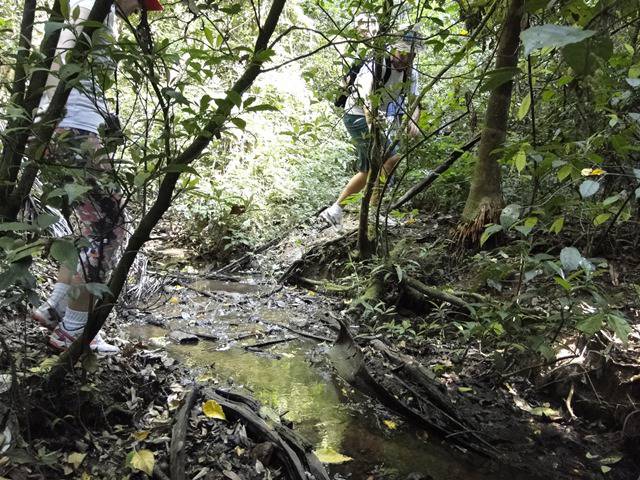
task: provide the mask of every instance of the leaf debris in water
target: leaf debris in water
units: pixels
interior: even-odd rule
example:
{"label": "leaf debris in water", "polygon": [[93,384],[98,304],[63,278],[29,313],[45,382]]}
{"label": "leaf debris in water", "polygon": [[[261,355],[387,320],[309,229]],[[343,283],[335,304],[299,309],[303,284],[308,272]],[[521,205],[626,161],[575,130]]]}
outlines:
{"label": "leaf debris in water", "polygon": [[327,464],[340,464],[348,462],[352,460],[352,458],[348,456],[342,454],[329,447],[327,447],[314,451],[314,453],[320,462]]}

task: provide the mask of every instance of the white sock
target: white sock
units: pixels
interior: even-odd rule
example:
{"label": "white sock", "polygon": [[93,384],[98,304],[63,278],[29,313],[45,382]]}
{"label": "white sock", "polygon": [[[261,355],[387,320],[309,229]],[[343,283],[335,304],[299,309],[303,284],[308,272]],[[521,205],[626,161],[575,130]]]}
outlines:
{"label": "white sock", "polygon": [[67,330],[72,331],[84,328],[88,320],[88,312],[82,311],[72,310],[71,308],[67,307],[63,320],[62,319],[63,327]]}
{"label": "white sock", "polygon": [[60,282],[56,282],[53,288],[53,290],[46,302],[48,304],[52,307],[57,309],[61,301],[66,301],[67,295],[71,285],[64,283]]}

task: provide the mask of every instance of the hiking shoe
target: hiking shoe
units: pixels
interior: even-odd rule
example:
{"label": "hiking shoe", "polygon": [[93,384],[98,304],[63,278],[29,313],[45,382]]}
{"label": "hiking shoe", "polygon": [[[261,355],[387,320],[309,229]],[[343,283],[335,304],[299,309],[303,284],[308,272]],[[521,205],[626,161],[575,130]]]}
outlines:
{"label": "hiking shoe", "polygon": [[320,213],[319,219],[324,222],[330,226],[341,226],[342,222],[343,214],[343,209],[338,204],[334,204],[329,207]]}
{"label": "hiking shoe", "polygon": [[[74,341],[82,334],[83,330],[82,328],[75,330],[67,330],[61,321],[55,328],[51,334],[48,342],[51,347],[59,351],[63,351],[69,348]],[[111,354],[119,352],[119,348],[117,346],[107,343],[103,338],[99,332],[94,339],[90,342],[90,347],[94,352],[104,354]]]}
{"label": "hiking shoe", "polygon": [[57,310],[45,302],[41,306],[36,309],[32,309],[30,314],[31,318],[37,322],[42,326],[50,330],[54,330],[55,328],[61,320],[60,315]]}

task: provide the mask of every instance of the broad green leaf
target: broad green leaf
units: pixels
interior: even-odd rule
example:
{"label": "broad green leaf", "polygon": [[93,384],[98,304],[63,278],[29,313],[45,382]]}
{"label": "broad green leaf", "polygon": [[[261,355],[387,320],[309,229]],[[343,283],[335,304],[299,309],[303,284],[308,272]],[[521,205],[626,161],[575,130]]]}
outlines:
{"label": "broad green leaf", "polygon": [[607,221],[611,216],[611,214],[609,213],[602,213],[604,214],[599,214],[594,220],[593,222],[595,226],[598,226]]}
{"label": "broad green leaf", "polygon": [[498,232],[503,230],[503,227],[501,225],[493,224],[487,227],[483,233],[480,239],[480,246],[484,245],[485,242],[494,234]]}
{"label": "broad green leaf", "polygon": [[593,74],[600,63],[609,59],[613,52],[613,43],[609,37],[603,36],[589,38],[581,42],[568,45],[562,49],[562,55],[564,59],[577,75],[582,76]]}
{"label": "broad green leaf", "polygon": [[558,180],[561,181],[568,177],[571,173],[573,171],[573,167],[571,164],[567,164],[560,168],[557,174]]}
{"label": "broad green leaf", "polygon": [[564,247],[561,251],[560,256],[560,260],[563,267],[565,271],[572,271],[576,270],[580,267],[583,260],[583,257],[579,251],[574,247]]}
{"label": "broad green leaf", "polygon": [[600,185],[598,182],[591,180],[586,180],[582,182],[579,188],[581,196],[584,198],[588,198],[594,195],[599,191]]}
{"label": "broad green leaf", "polygon": [[579,322],[575,327],[579,330],[590,336],[593,335],[601,330],[603,326],[603,314],[595,314]]}
{"label": "broad green leaf", "polygon": [[554,277],[555,282],[561,286],[567,291],[570,291],[572,287],[570,282],[560,277],[556,276],[557,277]]}
{"label": "broad green leaf", "polygon": [[522,121],[527,114],[531,106],[531,95],[527,94],[525,98],[523,100],[518,110],[517,115],[517,119]]}
{"label": "broad green leaf", "polygon": [[129,461],[129,465],[132,469],[141,471],[145,473],[150,476],[152,476],[155,463],[154,453],[151,450],[143,449],[138,451],[134,451]]}
{"label": "broad green leaf", "polygon": [[554,220],[549,230],[550,232],[558,234],[562,229],[564,225],[564,217],[559,217]]}
{"label": "broad green leaf", "polygon": [[68,197],[69,202],[71,203],[92,189],[92,187],[84,185],[81,185],[73,183],[68,183],[64,185],[64,190]]}
{"label": "broad green leaf", "polygon": [[527,160],[525,151],[521,148],[516,155],[514,161],[514,163],[518,172],[522,172],[523,171],[527,164]]}
{"label": "broad green leaf", "polygon": [[622,341],[625,346],[627,345],[629,333],[631,332],[631,327],[626,319],[621,316],[613,314],[607,314],[607,322],[609,326],[620,340]]}
{"label": "broad green leaf", "polygon": [[45,229],[57,223],[61,219],[57,215],[49,214],[41,214],[37,216],[36,222],[39,228]]}
{"label": "broad green leaf", "polygon": [[235,126],[241,130],[244,130],[246,126],[246,121],[243,120],[243,119],[236,117],[235,118],[231,118],[230,120]]}
{"label": "broad green leaf", "polygon": [[202,410],[205,416],[209,418],[214,418],[224,420],[226,420],[226,416],[222,407],[217,401],[213,400],[209,400],[202,405]]}
{"label": "broad green leaf", "polygon": [[515,223],[519,220],[522,211],[522,207],[517,204],[509,204],[503,208],[500,217],[500,224],[506,231]]}
{"label": "broad green leaf", "polygon": [[0,231],[8,231],[12,232],[25,231],[33,231],[37,230],[37,227],[31,224],[22,222],[6,222],[4,223],[0,223]]}
{"label": "broad green leaf", "polygon": [[594,35],[596,32],[592,30],[584,30],[577,27],[548,24],[531,27],[523,31],[520,36],[525,48],[524,55],[527,56],[534,50],[550,47],[562,47],[574,43],[580,42]]}
{"label": "broad green leaf", "polygon": [[480,92],[491,91],[508,82],[521,73],[520,69],[516,67],[503,67],[494,70],[487,73],[480,88]]}
{"label": "broad green leaf", "polygon": [[72,241],[61,239],[55,239],[51,245],[50,252],[51,256],[61,264],[68,268],[72,271],[76,271],[78,260],[78,252],[76,246]]}

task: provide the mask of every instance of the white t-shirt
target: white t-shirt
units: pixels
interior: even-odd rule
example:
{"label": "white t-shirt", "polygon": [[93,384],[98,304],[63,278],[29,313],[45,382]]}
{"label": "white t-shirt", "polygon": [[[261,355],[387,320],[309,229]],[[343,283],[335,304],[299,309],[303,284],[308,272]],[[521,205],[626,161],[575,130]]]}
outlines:
{"label": "white t-shirt", "polygon": [[[403,80],[404,72],[399,70],[391,69],[391,73],[387,81],[381,89],[382,96],[381,100],[380,111],[384,112],[388,116],[394,116],[404,113],[403,109],[407,93],[414,95],[418,95],[418,76],[417,72],[414,68],[410,67],[410,71],[409,86],[403,86]],[[352,92],[347,99],[345,107],[345,113],[356,115],[364,115],[363,104],[369,102],[369,97],[373,90],[374,78],[374,60],[368,60],[361,68],[356,78]],[[386,73],[383,69],[382,75],[384,79]],[[390,68],[385,65],[385,69]]]}
{"label": "white t-shirt", "polygon": [[[79,82],[79,86],[71,90],[65,108],[64,116],[57,126],[61,128],[76,128],[98,134],[100,125],[105,123],[105,115],[109,112],[107,108],[102,81],[105,75],[112,75],[115,68],[115,63],[108,53],[102,50],[100,46],[110,45],[116,37],[115,20],[115,4],[104,21],[105,27],[94,47],[94,51],[91,56],[90,63],[92,70],[88,75]],[[75,8],[84,8],[90,11],[93,7],[95,0],[70,0],[69,10],[72,16]],[[49,95],[43,95],[39,108],[40,113],[45,111],[50,101]],[[48,94],[53,96],[53,90]]]}

